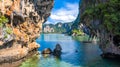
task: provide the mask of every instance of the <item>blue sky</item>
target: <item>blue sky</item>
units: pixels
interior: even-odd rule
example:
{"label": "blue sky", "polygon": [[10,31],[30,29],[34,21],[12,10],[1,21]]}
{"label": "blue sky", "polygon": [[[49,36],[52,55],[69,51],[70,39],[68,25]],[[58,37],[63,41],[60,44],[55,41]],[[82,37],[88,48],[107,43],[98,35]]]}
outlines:
{"label": "blue sky", "polygon": [[51,13],[50,18],[49,16],[48,21],[44,22],[47,24],[51,24],[49,23],[55,24],[59,22],[65,23],[66,22],[71,22],[75,20],[77,16],[79,11],[78,12],[79,4],[79,0],[54,0],[54,6]]}

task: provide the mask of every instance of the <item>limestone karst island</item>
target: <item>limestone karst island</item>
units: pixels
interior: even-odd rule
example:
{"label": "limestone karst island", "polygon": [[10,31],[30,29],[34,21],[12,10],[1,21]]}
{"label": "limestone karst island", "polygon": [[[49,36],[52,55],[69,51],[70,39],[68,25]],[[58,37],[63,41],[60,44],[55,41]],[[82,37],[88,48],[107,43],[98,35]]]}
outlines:
{"label": "limestone karst island", "polygon": [[0,67],[120,67],[120,0],[0,0]]}

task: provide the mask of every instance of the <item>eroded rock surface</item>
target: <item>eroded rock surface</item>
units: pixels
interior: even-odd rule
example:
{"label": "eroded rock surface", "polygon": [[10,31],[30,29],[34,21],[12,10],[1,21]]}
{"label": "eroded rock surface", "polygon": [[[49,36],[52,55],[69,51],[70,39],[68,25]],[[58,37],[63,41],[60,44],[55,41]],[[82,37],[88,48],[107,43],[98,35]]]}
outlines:
{"label": "eroded rock surface", "polygon": [[[9,22],[4,25],[6,26],[4,27],[0,27],[0,34],[1,32],[0,37],[0,57],[6,57],[9,55],[2,54],[2,51],[7,51],[5,50],[11,49],[11,54],[12,52],[13,54],[15,49],[19,54],[19,50],[17,51],[14,47],[18,48],[19,45],[21,49],[20,51],[24,50],[27,51],[22,53],[24,54],[23,57],[25,55],[31,51],[39,47],[39,46],[35,41],[36,38],[39,37],[40,34],[42,30],[42,24],[46,21],[49,16],[54,3],[54,1],[52,0],[0,0],[0,13],[6,17],[8,18]],[[6,37],[5,38],[6,34],[6,30],[5,32],[6,28],[5,27],[7,27],[12,29],[12,33],[6,35],[8,36]],[[3,61],[1,60],[0,60],[1,63]],[[15,55],[17,55],[16,52]],[[13,48],[13,52],[12,50]]]}
{"label": "eroded rock surface", "polygon": [[[44,23],[47,19],[47,18],[50,14],[50,12],[53,6],[53,0],[44,0],[46,1],[40,0],[1,0],[0,3],[0,9],[1,13],[7,17],[8,19],[9,17],[9,23],[6,24],[6,28],[7,27],[13,28],[12,29],[13,32],[10,37],[12,37],[12,41],[13,39],[17,42],[15,43],[19,43],[16,41],[19,41],[21,43],[29,44],[33,42],[34,42],[34,41],[40,34],[42,30],[42,23]],[[2,40],[1,40],[0,44],[1,43],[2,46]],[[0,34],[3,35],[5,34]],[[3,40],[5,43],[4,39]],[[1,38],[2,39],[2,36]]]}

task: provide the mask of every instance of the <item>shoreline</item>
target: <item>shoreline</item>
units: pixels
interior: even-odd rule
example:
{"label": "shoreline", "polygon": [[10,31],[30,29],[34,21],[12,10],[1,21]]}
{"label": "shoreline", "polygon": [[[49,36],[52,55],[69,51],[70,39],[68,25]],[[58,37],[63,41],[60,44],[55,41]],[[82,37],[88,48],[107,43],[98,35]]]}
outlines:
{"label": "shoreline", "polygon": [[118,54],[116,54],[108,52],[109,53],[102,53],[101,56],[103,59],[111,59],[116,60],[120,60],[120,55]]}
{"label": "shoreline", "polygon": [[39,48],[39,45],[35,43],[31,44],[30,44],[26,47],[20,48],[22,47],[17,45],[16,47],[14,46],[10,48],[2,49],[0,51],[0,67],[16,67],[17,65],[17,67],[26,59],[33,56],[34,55],[38,55],[39,53],[37,49]]}
{"label": "shoreline", "polygon": [[21,58],[10,62],[6,62],[0,63],[0,67],[18,67],[27,59],[35,55],[39,55],[39,52],[37,51],[35,50],[37,49],[30,51],[27,55]]}
{"label": "shoreline", "polygon": [[13,60],[10,64],[9,62],[3,63],[1,64],[0,62],[0,67],[17,67],[21,66],[22,63],[27,59],[35,55],[36,55],[40,54],[36,51],[31,51],[33,52],[27,53],[29,54],[24,57],[18,60],[14,61]]}

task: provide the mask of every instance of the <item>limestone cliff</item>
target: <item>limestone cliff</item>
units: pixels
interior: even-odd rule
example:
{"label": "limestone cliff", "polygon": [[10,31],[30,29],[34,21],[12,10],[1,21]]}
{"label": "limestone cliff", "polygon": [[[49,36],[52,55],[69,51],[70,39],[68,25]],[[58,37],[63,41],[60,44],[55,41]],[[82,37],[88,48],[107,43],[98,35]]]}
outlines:
{"label": "limestone cliff", "polygon": [[[18,43],[17,41],[22,41],[19,43],[23,44],[26,44],[27,45],[35,41],[35,39],[39,36],[41,31],[42,31],[42,23],[44,23],[47,19],[47,18],[50,14],[50,12],[53,6],[53,0],[44,0],[46,1],[40,0],[1,0],[0,3],[0,10],[2,14],[3,15],[7,17],[8,19],[9,17],[9,23],[5,24],[7,28],[8,27],[12,28],[12,34],[8,35],[10,37],[5,39],[4,39],[4,35],[6,34],[3,33],[0,35],[3,36],[3,37],[1,37],[1,43],[3,40],[3,42],[15,40],[16,42],[14,43]],[[5,30],[3,29],[2,29],[3,31]]]}
{"label": "limestone cliff", "polygon": [[[116,18],[120,19],[119,18],[120,15],[118,15],[117,17],[116,13],[120,10],[116,10],[120,8],[119,7],[115,7],[115,5],[119,5],[120,2],[119,0],[83,0],[80,2],[80,6],[78,18],[75,20],[80,20],[75,23],[81,24],[82,23],[85,28],[88,29],[87,31],[91,38],[96,37],[98,37],[100,40],[99,44],[100,48],[103,52],[103,53],[107,53],[118,54],[120,55],[120,47],[119,49],[120,44],[119,46],[120,40],[120,35],[118,32],[116,35],[115,31],[116,33],[115,28],[117,28],[116,30],[120,30],[116,27],[118,27],[120,26],[115,23],[113,23],[113,21],[112,20],[108,22],[104,21],[109,17],[107,17],[107,18],[105,17],[109,14],[111,14],[116,15]],[[120,21],[115,20],[114,22],[115,22],[120,23]],[[113,2],[114,6],[110,6]],[[100,9],[104,8],[105,10],[104,11]],[[101,6],[106,5],[106,7],[103,7]],[[105,16],[105,11],[106,9],[106,14]],[[106,19],[102,19],[100,18],[106,18]],[[98,9],[95,8],[98,7]],[[117,25],[115,26],[114,24],[115,24]],[[93,12],[98,12],[96,13]],[[109,25],[112,24],[111,26]],[[113,13],[112,11],[113,9]],[[111,19],[113,19],[112,17]],[[108,29],[109,27],[109,31]],[[111,10],[111,13],[110,12]],[[117,12],[114,12],[115,11]],[[85,14],[86,13],[88,14]],[[108,24],[105,24],[106,23]],[[113,27],[114,26],[114,29]]]}
{"label": "limestone cliff", "polygon": [[[29,51],[30,51],[34,49],[39,47],[35,42],[35,40],[40,34],[42,30],[42,24],[46,21],[49,16],[54,3],[54,1],[52,0],[0,0],[0,16],[2,16],[2,15],[6,17],[9,21],[1,27],[0,28],[0,51],[2,51],[6,49],[7,47],[7,49],[11,48],[10,49],[17,46],[19,47],[20,45],[21,47],[22,48],[26,47],[28,50]],[[2,57],[1,54],[0,52],[0,57]],[[8,29],[10,30],[6,31],[8,27]],[[11,31],[10,32],[10,33],[7,32]]]}

